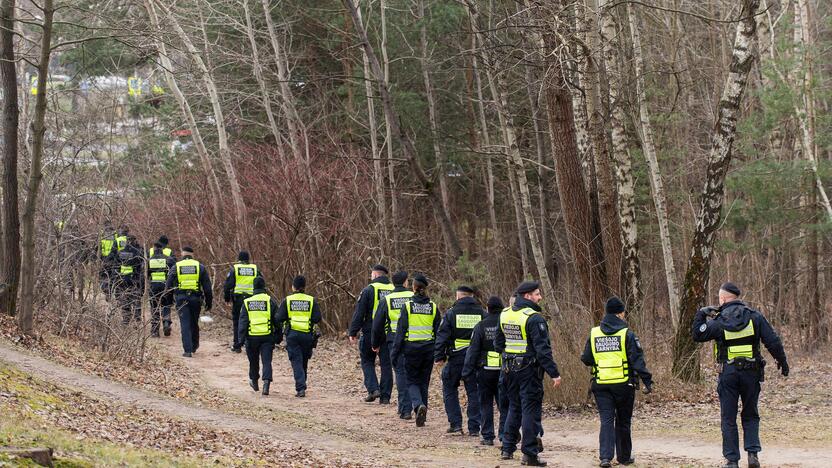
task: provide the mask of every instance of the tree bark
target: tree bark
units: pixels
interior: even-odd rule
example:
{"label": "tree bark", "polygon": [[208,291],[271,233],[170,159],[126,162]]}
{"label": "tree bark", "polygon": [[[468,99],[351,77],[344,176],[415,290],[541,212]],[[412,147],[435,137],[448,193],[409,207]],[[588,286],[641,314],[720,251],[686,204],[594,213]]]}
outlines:
{"label": "tree bark", "polygon": [[[396,168],[397,164],[393,149],[393,144],[392,129],[387,120],[387,115],[385,112],[385,137],[386,145],[388,177],[390,197],[390,214],[389,219],[394,220],[399,219],[398,211],[399,213],[396,178]],[[389,83],[390,79],[389,65],[389,61],[387,49],[387,37],[386,0],[379,0],[381,29],[381,43],[382,65],[384,76],[384,80]],[[391,228],[391,241],[394,253],[398,253],[398,246],[396,230]]]}
{"label": "tree bark", "polygon": [[19,130],[19,108],[16,62],[14,46],[14,28],[15,0],[3,0],[0,4],[0,56],[0,75],[3,97],[2,117],[3,121],[2,178],[2,205],[0,209],[2,216],[0,222],[2,237],[0,271],[0,313],[15,315],[21,262],[18,175]]}
{"label": "tree bark", "polygon": [[412,169],[412,174],[424,189],[439,221],[448,250],[455,261],[463,255],[459,239],[445,209],[430,180],[419,162],[417,152],[412,142],[399,124],[393,101],[389,91],[389,84],[384,78],[381,66],[368,37],[355,3],[351,0],[343,0],[344,5],[350,12],[363,48],[369,59],[372,73],[378,82],[384,111],[387,116],[394,138],[399,144]]}
{"label": "tree bark", "polygon": [[145,7],[151,20],[151,24],[155,32],[154,41],[159,53],[160,60],[167,85],[177,102],[191,132],[191,136],[198,156],[208,181],[208,185],[211,198],[213,214],[218,221],[223,220],[222,201],[222,192],[217,175],[214,169],[207,149],[189,103],[179,87],[174,75],[174,69],[168,53],[165,41],[158,36],[161,32],[160,23],[155,8],[149,0],[145,0]]}
{"label": "tree bark", "polygon": [[248,240],[248,226],[246,222],[246,207],[241,192],[240,186],[232,160],[225,124],[224,113],[221,104],[218,90],[208,67],[188,35],[181,26],[172,11],[160,0],[156,0],[156,4],[165,12],[168,21],[182,41],[193,62],[198,66],[203,83],[207,91],[213,110],[217,131],[220,160],[225,170],[231,194],[235,217],[237,241],[238,247],[242,247]]}
{"label": "tree bark", "polygon": [[754,63],[754,49],[756,34],[756,15],[760,0],[743,0],[732,51],[732,58],[722,95],[717,110],[718,114],[708,160],[707,173],[691,247],[691,251],[680,304],[680,322],[675,336],[673,366],[673,375],[685,381],[698,380],[700,375],[698,348],[692,339],[689,327],[698,308],[703,305],[707,297],[706,288],[709,276],[715,238],[721,219],[721,212],[724,195],[724,181],[730,164],[740,104],[747,82],[748,75]]}
{"label": "tree bark", "polygon": [[648,162],[653,199],[658,223],[665,273],[671,321],[674,331],[678,328],[679,315],[678,292],[676,278],[675,265],[669,227],[666,198],[654,140],[654,134],[645,90],[644,67],[644,62],[640,32],[640,25],[634,6],[627,4],[627,11],[632,38],[633,54],[635,71],[637,99],[643,152]]}
{"label": "tree bark", "polygon": [[37,93],[32,125],[32,143],[31,164],[27,187],[27,196],[22,217],[23,237],[23,253],[21,273],[21,310],[18,319],[18,325],[22,334],[31,334],[34,326],[34,288],[36,280],[35,275],[35,219],[37,211],[38,196],[42,179],[42,165],[46,127],[45,120],[47,108],[47,87],[51,54],[51,42],[53,26],[53,18],[55,9],[53,0],[44,0],[41,10],[43,15],[40,53],[37,68],[38,76]]}
{"label": "tree bark", "polygon": [[252,23],[251,12],[249,8],[249,0],[242,0],[242,4],[245,18],[246,33],[251,47],[251,56],[253,63],[253,72],[259,88],[263,105],[275,143],[278,154],[281,159],[285,158],[281,141],[281,137],[271,105],[271,97],[265,80],[263,76],[263,68],[260,59],[257,42]]}
{"label": "tree bark", "polygon": [[616,40],[619,34],[619,29],[609,0],[601,0],[600,5],[602,32],[603,56],[609,79],[609,94],[611,109],[611,123],[613,150],[613,159],[616,171],[616,184],[618,195],[618,219],[620,223],[623,267],[626,286],[624,289],[628,312],[637,314],[641,309],[642,295],[637,225],[635,206],[635,186],[632,170],[632,159],[629,150],[625,126],[626,114],[624,108],[622,92],[623,86],[621,59],[618,52],[621,48],[621,41]]}

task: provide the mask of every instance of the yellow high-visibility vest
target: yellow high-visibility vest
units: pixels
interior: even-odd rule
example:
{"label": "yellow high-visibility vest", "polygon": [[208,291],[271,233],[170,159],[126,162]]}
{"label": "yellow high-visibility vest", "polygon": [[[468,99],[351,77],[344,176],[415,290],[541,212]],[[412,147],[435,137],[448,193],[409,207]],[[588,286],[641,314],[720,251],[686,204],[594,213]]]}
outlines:
{"label": "yellow high-visibility vest", "polygon": [[627,327],[611,335],[605,334],[600,327],[595,327],[591,330],[590,341],[592,353],[595,363],[593,367],[593,372],[596,384],[616,384],[629,382],[629,371],[626,350],[626,343]]}
{"label": "yellow high-visibility vest", "polygon": [[528,339],[526,329],[526,323],[530,317],[538,312],[530,308],[526,308],[515,311],[510,308],[503,310],[500,316],[500,327],[505,337],[506,343],[505,352],[509,354],[525,354],[528,347]]}

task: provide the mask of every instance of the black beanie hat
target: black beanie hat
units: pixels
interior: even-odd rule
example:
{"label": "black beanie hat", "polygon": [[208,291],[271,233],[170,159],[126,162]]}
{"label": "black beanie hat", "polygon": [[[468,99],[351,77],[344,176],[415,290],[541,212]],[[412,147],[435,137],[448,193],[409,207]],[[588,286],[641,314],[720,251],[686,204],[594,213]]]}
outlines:
{"label": "black beanie hat", "polygon": [[193,254],[194,252],[193,248],[189,246],[184,246],[182,249],[182,251],[188,253]]}
{"label": "black beanie hat", "polygon": [[475,293],[474,289],[469,286],[465,285],[461,285],[457,287],[456,291],[470,294],[474,294]]}
{"label": "black beanie hat", "polygon": [[733,283],[731,282],[724,282],[720,287],[720,289],[732,294],[738,297],[742,294],[740,288]]}
{"label": "black beanie hat", "polygon": [[609,298],[606,302],[605,307],[605,312],[608,314],[617,314],[621,313],[625,311],[625,305],[618,297],[614,296]]}
{"label": "black beanie hat", "polygon": [[521,296],[525,294],[530,293],[540,288],[539,282],[533,281],[525,281],[518,285],[516,290],[516,294]]}
{"label": "black beanie hat", "polygon": [[249,262],[250,260],[250,255],[248,251],[243,250],[239,252],[238,256],[238,260],[244,262]]}
{"label": "black beanie hat", "polygon": [[253,281],[253,288],[256,289],[265,289],[265,283],[266,285],[264,278],[261,276],[257,276]]}
{"label": "black beanie hat", "polygon": [[164,235],[163,235],[159,237],[158,242],[164,246],[168,245],[169,241],[168,237]]}
{"label": "black beanie hat", "polygon": [[306,286],[306,278],[301,275],[297,275],[293,280],[292,284],[293,288],[297,290],[301,290],[305,288]]}
{"label": "black beanie hat", "polygon": [[395,272],[392,276],[392,283],[395,285],[403,285],[406,280],[407,280],[408,276],[408,275],[407,271],[400,270],[400,271]]}
{"label": "black beanie hat", "polygon": [[382,272],[386,275],[389,274],[389,270],[383,265],[379,264],[377,264],[372,267],[372,271],[377,271]]}
{"label": "black beanie hat", "polygon": [[427,287],[429,283],[427,278],[422,274],[417,274],[413,276],[413,281],[416,282],[420,283],[426,287]]}
{"label": "black beanie hat", "polygon": [[499,314],[505,307],[503,302],[500,297],[496,296],[490,296],[487,301],[487,309],[490,314]]}

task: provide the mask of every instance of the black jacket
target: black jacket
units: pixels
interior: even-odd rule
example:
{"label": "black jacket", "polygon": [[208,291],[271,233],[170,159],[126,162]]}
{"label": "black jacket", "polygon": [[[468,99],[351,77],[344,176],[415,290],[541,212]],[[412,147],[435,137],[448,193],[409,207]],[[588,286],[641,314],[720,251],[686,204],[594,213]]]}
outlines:
{"label": "black jacket", "polygon": [[[200,291],[184,291],[178,289],[179,284],[175,264],[168,273],[166,285],[166,289],[174,290],[176,298],[181,297],[190,296],[194,294],[203,296],[206,311],[212,308],[213,295],[211,281],[207,270],[204,265],[199,263],[199,279]],[[183,257],[183,260],[188,259],[192,259],[191,255]]]}
{"label": "black jacket", "polygon": [[466,351],[465,349],[454,351],[454,340],[459,339],[470,340],[473,329],[457,328],[457,316],[462,315],[474,315],[482,319],[486,312],[474,297],[464,297],[456,302],[446,313],[442,321],[436,337],[436,342],[434,356],[436,362],[446,360],[449,356],[456,355],[464,355]]}
{"label": "black jacket", "polygon": [[[353,317],[348,332],[349,336],[354,337],[358,335],[359,331],[366,335],[370,334],[372,326],[372,316],[374,299],[374,288],[368,284],[361,292],[355,307]],[[391,284],[387,276],[381,276],[371,281],[370,283]]]}
{"label": "black jacket", "polygon": [[[431,340],[414,342],[406,342],[405,338],[409,329],[409,323],[408,316],[404,308],[397,324],[397,333],[391,349],[391,361],[395,364],[403,353],[405,347],[415,352],[424,353],[433,353],[435,344],[435,340]],[[410,301],[423,304],[432,302],[428,296],[414,295]],[[437,310],[433,323],[433,331],[435,337],[437,335],[441,320],[440,315]]]}
{"label": "black jacket", "polygon": [[[372,348],[380,348],[385,341],[390,342],[394,341],[396,334],[391,331],[389,312],[387,305],[387,300],[380,302],[379,306],[374,319],[373,319],[371,332],[372,340],[371,339]],[[396,285],[392,292],[400,292],[407,291],[409,290],[402,285]]]}
{"label": "black jacket", "polygon": [[[553,358],[551,343],[548,329],[548,325],[542,314],[538,313],[530,316],[526,322],[526,331],[528,342],[527,351],[524,356],[532,356],[536,358],[537,362],[550,377],[555,378],[560,376],[557,366]],[[518,311],[527,307],[539,312],[542,310],[539,305],[522,297],[518,297],[511,310]],[[494,340],[495,350],[503,354],[505,350],[505,336],[501,328],[498,327]]]}
{"label": "black jacket", "polygon": [[499,325],[499,314],[489,313],[473,329],[470,346],[466,352],[462,376],[467,377],[473,373],[476,369],[480,369],[486,364],[487,354],[490,351],[495,351],[494,345],[494,341]]}
{"label": "black jacket", "polygon": [[[139,246],[135,244],[128,244],[121,251],[116,254],[117,263],[115,270],[118,274],[118,283],[121,287],[130,288],[135,288],[140,290],[144,290],[144,275],[145,257],[144,250]],[[121,266],[127,266],[132,267],[134,273],[127,275],[123,275],[119,274]],[[114,251],[117,249],[114,247]]]}
{"label": "black jacket", "polygon": [[[631,381],[635,381],[636,376],[640,377],[645,386],[649,388],[652,386],[652,375],[647,369],[643,351],[638,338],[632,329],[628,329],[625,341],[626,352],[629,372],[631,377]],[[605,334],[610,335],[614,334],[629,326],[625,321],[612,314],[605,314],[600,324],[601,331]],[[580,360],[586,365],[591,367],[595,365],[595,360],[593,356],[590,340],[588,338],[584,350]],[[626,383],[619,385],[628,385]]]}
{"label": "black jacket", "polygon": [[[302,333],[297,331],[292,330],[289,324],[289,319],[287,303],[285,298],[281,300],[277,309],[277,319],[281,324],[285,324],[285,333],[287,337],[291,333]],[[322,313],[320,309],[318,301],[313,301],[312,307],[311,322],[313,325],[319,323],[322,319]],[[278,344],[282,341],[284,332],[281,329],[276,336],[276,341]]]}
{"label": "black jacket", "polygon": [[[282,323],[278,318],[278,304],[274,299],[270,297],[270,302],[272,326],[272,336],[278,344],[282,336]],[[244,342],[248,336],[249,320],[247,311],[243,307],[238,326],[238,335],[240,342]],[[266,293],[266,291],[262,289],[255,289],[254,294]]]}
{"label": "black jacket", "polygon": [[[235,288],[236,284],[235,266],[241,263],[237,262],[231,266],[224,283],[223,292],[224,302],[228,303],[231,302],[234,288]],[[262,271],[257,267],[257,273],[256,277],[262,277]],[[244,294],[239,296],[245,296]]]}
{"label": "black jacket", "polygon": [[724,348],[724,331],[739,331],[746,327],[749,321],[753,321],[755,336],[755,348],[759,350],[759,344],[761,340],[774,359],[781,364],[787,363],[787,357],[781,339],[761,313],[748,307],[745,303],[739,300],[735,300],[722,305],[718,316],[712,320],[707,320],[707,315],[704,309],[697,311],[692,324],[691,331],[693,340],[697,342],[704,342],[715,340],[719,349]]}

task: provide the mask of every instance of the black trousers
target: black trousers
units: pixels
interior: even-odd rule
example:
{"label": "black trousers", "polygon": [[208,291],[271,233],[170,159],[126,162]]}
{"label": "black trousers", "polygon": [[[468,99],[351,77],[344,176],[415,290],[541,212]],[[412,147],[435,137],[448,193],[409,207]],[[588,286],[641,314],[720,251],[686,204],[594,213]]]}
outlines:
{"label": "black trousers", "polygon": [[286,348],[289,360],[292,368],[296,391],[307,390],[308,363],[313,353],[313,347],[314,337],[312,333],[306,333],[289,330],[286,335]]}
{"label": "black trousers", "polygon": [[494,440],[495,436],[494,417],[495,405],[499,410],[499,419],[497,435],[501,441],[507,413],[507,399],[505,393],[500,391],[500,370],[479,369],[477,376],[478,378],[479,400],[481,420],[482,424],[481,429],[481,435],[484,440]]}
{"label": "black trousers", "polygon": [[272,366],[273,352],[275,345],[274,338],[271,334],[264,336],[249,336],[246,340],[246,352],[249,363],[249,379],[256,381],[260,379],[260,365],[262,361],[262,381],[272,381]]}
{"label": "black trousers", "polygon": [[758,410],[758,402],[760,390],[759,374],[757,370],[739,370],[733,365],[725,365],[723,371],[720,375],[717,389],[720,401],[721,415],[721,426],[723,441],[723,456],[730,461],[740,461],[738,428],[736,419],[740,400],[742,401],[741,421],[743,426],[744,448],[746,452],[758,453],[762,450],[759,435],[760,418]]}
{"label": "black trousers", "polygon": [[232,347],[235,349],[239,349],[243,344],[239,341],[239,324],[240,316],[243,306],[243,301],[250,296],[235,294],[234,293],[232,301],[232,323],[233,329],[232,333],[233,339],[233,343]]}
{"label": "black trousers", "polygon": [[537,438],[541,430],[543,390],[543,378],[542,369],[535,365],[531,365],[519,370],[509,372],[504,374],[505,387],[508,397],[508,408],[503,438],[502,450],[513,454],[516,449],[518,440],[518,435],[522,428],[522,438],[521,449],[522,453],[532,456],[537,456],[539,452],[537,444]]}
{"label": "black trousers", "polygon": [[599,413],[601,426],[599,435],[600,455],[600,460],[612,460],[616,453],[619,463],[629,460],[632,454],[631,423],[635,398],[635,388],[627,384],[600,385],[593,384],[592,391],[594,395]]}
{"label": "black trousers", "polygon": [[164,294],[165,290],[164,285],[157,287],[152,285],[150,289],[150,299],[149,297],[151,318],[150,317],[151,328],[151,332],[155,335],[159,333],[160,320],[162,322],[165,330],[170,330],[171,324],[171,302],[168,295]]}
{"label": "black trousers", "polygon": [[176,297],[176,305],[179,317],[182,342],[184,352],[196,352],[199,346],[199,329],[198,320],[202,304],[202,300],[201,296],[195,295],[181,295]]}

